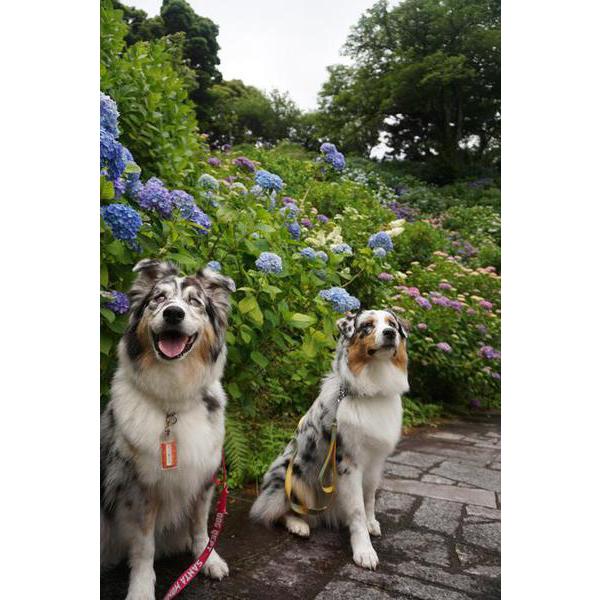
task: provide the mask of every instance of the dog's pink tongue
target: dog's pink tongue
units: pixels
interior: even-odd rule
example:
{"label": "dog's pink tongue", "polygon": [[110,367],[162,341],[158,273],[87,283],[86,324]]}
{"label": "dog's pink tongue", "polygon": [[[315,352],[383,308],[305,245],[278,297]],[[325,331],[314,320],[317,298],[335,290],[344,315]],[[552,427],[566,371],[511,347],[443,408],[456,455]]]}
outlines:
{"label": "dog's pink tongue", "polygon": [[180,336],[178,337],[171,337],[159,339],[158,346],[161,352],[166,356],[172,359],[182,353],[185,347],[187,340],[187,336]]}

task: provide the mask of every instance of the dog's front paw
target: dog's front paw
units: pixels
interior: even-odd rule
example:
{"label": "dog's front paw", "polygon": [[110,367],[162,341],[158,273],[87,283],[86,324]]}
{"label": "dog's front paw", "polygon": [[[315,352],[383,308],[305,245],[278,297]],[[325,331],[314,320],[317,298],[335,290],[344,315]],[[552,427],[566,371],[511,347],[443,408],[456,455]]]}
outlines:
{"label": "dog's front paw", "polygon": [[375,570],[379,562],[377,554],[372,547],[368,547],[360,549],[354,551],[353,555],[353,559],[356,564],[361,567],[373,570]]}
{"label": "dog's front paw", "polygon": [[139,590],[130,590],[127,595],[126,600],[155,600],[154,589],[150,592]]}
{"label": "dog's front paw", "polygon": [[214,579],[220,580],[229,575],[229,569],[227,563],[214,551],[213,551],[201,571],[205,575]]}
{"label": "dog's front paw", "polygon": [[310,528],[308,524],[302,519],[298,517],[291,515],[287,515],[285,518],[285,526],[289,532],[300,537],[309,537],[310,533]]}
{"label": "dog's front paw", "polygon": [[155,600],[155,575],[153,569],[149,569],[135,572],[132,572],[127,595],[125,600]]}
{"label": "dog's front paw", "polygon": [[373,536],[377,537],[381,536],[381,530],[380,523],[374,518],[370,520],[369,520],[367,524],[369,534]]}

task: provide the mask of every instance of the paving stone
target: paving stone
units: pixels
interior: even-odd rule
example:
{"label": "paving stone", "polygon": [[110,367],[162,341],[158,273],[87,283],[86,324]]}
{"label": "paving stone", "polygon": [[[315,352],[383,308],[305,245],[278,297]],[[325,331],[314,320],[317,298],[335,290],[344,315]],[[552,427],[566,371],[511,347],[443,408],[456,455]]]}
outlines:
{"label": "paving stone", "polygon": [[495,459],[499,453],[499,450],[494,450],[482,448],[477,448],[464,446],[464,447],[443,445],[435,444],[433,443],[425,447],[419,447],[420,454],[431,454],[439,457],[441,455],[446,458],[456,458],[471,464],[482,465],[488,464]]}
{"label": "paving stone", "polygon": [[420,481],[427,483],[441,484],[448,485],[454,485],[457,483],[452,480],[444,477],[428,474],[426,474],[421,477]]}
{"label": "paving stone", "polygon": [[485,561],[486,557],[485,551],[481,549],[459,543],[455,544],[455,551],[461,565],[466,566],[471,566],[476,565]]}
{"label": "paving stone", "polygon": [[433,533],[427,533],[408,529],[396,532],[390,535],[385,535],[379,540],[377,546],[381,549],[382,555],[389,554],[395,556],[399,553],[402,553],[402,557],[408,560],[419,560],[424,562],[441,566],[450,566],[450,561],[449,550],[445,539],[440,535]]}
{"label": "paving stone", "polygon": [[485,435],[489,437],[496,438],[500,439],[501,435],[496,432],[487,432]]}
{"label": "paving stone", "polygon": [[[388,593],[393,593],[393,598],[402,597],[405,593],[412,598],[416,598],[422,600],[469,600],[469,597],[458,591],[455,591],[420,581],[412,577],[402,576],[395,573],[384,572],[380,569],[373,571],[359,568],[353,565],[350,565],[341,571],[340,575],[366,584],[375,586]],[[437,581],[438,584],[443,582]]]}
{"label": "paving stone", "polygon": [[385,465],[384,473],[389,476],[389,475],[401,478],[414,479],[418,479],[422,475],[422,471],[414,467],[395,463],[387,461]]}
{"label": "paving stone", "polygon": [[465,572],[474,575],[478,576],[482,576],[492,578],[496,578],[500,576],[501,572],[500,566],[479,565],[465,570]]}
{"label": "paving stone", "polygon": [[491,491],[500,491],[500,473],[489,469],[457,463],[452,461],[446,461],[429,472],[434,475],[438,475]]}
{"label": "paving stone", "polygon": [[395,493],[382,489],[377,492],[375,507],[375,513],[383,513],[388,515],[392,513],[397,514],[407,514],[411,511],[417,500],[415,497],[400,493]]}
{"label": "paving stone", "polygon": [[463,440],[464,436],[455,433],[439,431],[438,432],[431,433],[427,435],[428,438],[443,439],[441,440],[456,441]]}
{"label": "paving stone", "polygon": [[429,468],[445,460],[445,456],[437,456],[425,453],[416,452],[407,450],[399,453],[388,458],[389,461],[422,468]]}
{"label": "paving stone", "polygon": [[414,514],[413,521],[416,525],[451,535],[455,533],[459,525],[462,511],[462,505],[455,502],[449,502],[437,499],[424,498],[421,505]]}
{"label": "paving stone", "polygon": [[494,462],[490,464],[488,468],[499,471],[501,470],[501,466],[500,462]]}
{"label": "paving stone", "polygon": [[474,506],[466,505],[466,519],[477,520],[482,521],[480,520],[493,521],[500,520],[501,516],[501,511],[498,509],[484,507],[478,506]]}
{"label": "paving stone", "polygon": [[[417,563],[413,561],[407,561],[388,563],[383,560],[379,568],[384,573],[390,573],[394,576],[398,575],[412,577],[424,581],[429,582],[469,593],[484,591],[486,582],[482,582],[476,577],[465,576],[457,573],[451,573],[439,567]],[[356,572],[360,568],[353,564],[349,564],[341,570],[340,575],[346,577],[359,580],[370,579],[368,575],[364,576]]]}
{"label": "paving stone", "polygon": [[500,541],[501,537],[500,530],[500,522],[491,522],[490,523],[468,524],[466,522],[463,526],[463,537],[466,542],[491,550],[498,551],[500,550]]}
{"label": "paving stone", "polygon": [[479,442],[474,444],[474,447],[481,448],[487,448],[496,449],[499,447],[498,444],[493,444],[481,442]]}
{"label": "paving stone", "polygon": [[377,600],[381,599],[385,600],[395,598],[405,599],[407,596],[390,595],[377,588],[372,587],[351,581],[331,581],[315,598],[315,600]]}
{"label": "paving stone", "polygon": [[384,478],[381,485],[382,489],[390,491],[451,501],[455,502],[485,506],[496,508],[496,497],[494,493],[487,490],[477,489],[463,488],[456,486],[439,485],[417,481],[407,480],[392,480]]}

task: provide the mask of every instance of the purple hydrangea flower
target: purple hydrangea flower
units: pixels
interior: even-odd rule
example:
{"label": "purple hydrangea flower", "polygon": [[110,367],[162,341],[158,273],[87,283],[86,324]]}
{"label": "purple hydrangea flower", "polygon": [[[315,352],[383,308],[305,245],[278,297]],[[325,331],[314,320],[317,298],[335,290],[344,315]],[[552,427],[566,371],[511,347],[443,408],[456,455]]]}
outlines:
{"label": "purple hydrangea flower", "polygon": [[479,355],[483,358],[490,360],[500,359],[501,355],[499,352],[489,345],[486,345],[481,347],[479,351]]}
{"label": "purple hydrangea flower", "polygon": [[121,178],[120,178],[113,182],[113,183],[115,198],[118,199],[125,193],[126,189],[126,182]]}
{"label": "purple hydrangea flower", "polygon": [[233,160],[233,164],[238,167],[246,170],[249,172],[254,173],[256,169],[254,164],[251,160],[244,156],[240,156]]}
{"label": "purple hydrangea flower", "polygon": [[417,324],[417,328],[421,331],[424,331],[428,329],[428,328],[427,324],[421,322]]}
{"label": "purple hydrangea flower", "polygon": [[472,308],[468,308],[466,312],[468,316],[474,316],[476,313],[476,311]]}
{"label": "purple hydrangea flower", "polygon": [[320,152],[327,155],[333,153],[337,152],[337,149],[335,145],[331,143],[326,142],[320,145]]}
{"label": "purple hydrangea flower", "polygon": [[345,158],[343,154],[338,152],[328,155],[326,159],[332,156],[331,163],[335,170],[340,171],[345,168]]}
{"label": "purple hydrangea flower", "polygon": [[414,301],[422,308],[426,310],[431,310],[432,306],[428,299],[425,298],[421,296],[417,296]]}
{"label": "purple hydrangea flower", "polygon": [[409,287],[408,289],[407,287],[405,293],[411,297],[415,298],[419,296],[420,296],[420,292],[419,288],[415,287]]}
{"label": "purple hydrangea flower", "polygon": [[171,201],[176,208],[181,209],[186,206],[188,207],[192,207],[196,205],[194,197],[188,193],[182,190],[173,190],[170,194]]}
{"label": "purple hydrangea flower", "polygon": [[145,210],[156,210],[162,217],[166,218],[170,217],[174,206],[171,194],[160,179],[152,176],[144,185],[138,196],[138,201],[141,207]]}
{"label": "purple hydrangea flower", "polygon": [[104,304],[104,306],[115,313],[120,315],[124,314],[128,311],[130,306],[129,301],[127,294],[119,291],[113,290],[111,293],[113,298],[112,300]]}
{"label": "purple hydrangea flower", "polygon": [[124,204],[113,203],[101,208],[101,214],[104,221],[110,229],[115,238],[121,240],[134,240],[137,236],[137,234],[142,225],[142,220],[139,214],[132,208]]}
{"label": "purple hydrangea flower", "polygon": [[298,206],[292,202],[287,204],[281,208],[280,207],[280,212],[282,216],[289,220],[295,219],[300,210]]}
{"label": "purple hydrangea flower", "polygon": [[481,401],[478,399],[472,399],[469,404],[470,404],[470,407],[474,409],[479,409],[481,406]]}
{"label": "purple hydrangea flower", "polygon": [[449,307],[450,305],[450,301],[447,297],[443,296],[437,296],[432,298],[432,303],[441,306],[445,307]]}
{"label": "purple hydrangea flower", "polygon": [[302,220],[301,218],[300,224],[304,227],[308,229],[312,229],[314,226],[311,220],[307,218],[303,218]]}
{"label": "purple hydrangea flower", "polygon": [[488,333],[488,329],[485,325],[481,324],[477,324],[476,328],[480,334],[485,335]]}
{"label": "purple hydrangea flower", "polygon": [[389,282],[393,280],[393,275],[387,272],[381,272],[377,277],[379,278],[378,279],[384,282]]}
{"label": "purple hydrangea flower", "polygon": [[452,352],[452,348],[448,343],[444,342],[436,343],[436,347],[440,350],[445,353],[450,353]]}
{"label": "purple hydrangea flower", "polygon": [[377,233],[372,235],[371,235],[368,241],[368,246],[373,249],[379,247],[383,248],[387,252],[393,250],[393,243],[391,237],[385,232],[381,231]]}
{"label": "purple hydrangea flower", "polygon": [[443,290],[451,290],[452,288],[451,284],[450,284],[446,282],[441,282],[438,287]]}
{"label": "purple hydrangea flower", "polygon": [[319,292],[319,296],[329,302],[336,311],[340,313],[344,313],[348,311],[356,310],[360,308],[360,301],[355,297],[350,295],[344,288],[338,287],[333,287],[327,290],[323,290]]}
{"label": "purple hydrangea flower", "polygon": [[322,214],[318,214],[316,218],[319,222],[324,224],[328,223],[329,219],[326,215]]}
{"label": "purple hydrangea flower", "polygon": [[462,311],[462,305],[460,301],[454,300],[449,300],[448,305],[448,307],[453,309],[457,311],[458,312]]}
{"label": "purple hydrangea flower", "polygon": [[282,272],[282,260],[277,254],[269,252],[262,252],[255,262],[256,267],[263,272],[268,273],[274,273],[276,274]]}
{"label": "purple hydrangea flower", "polygon": [[222,151],[226,153],[230,151],[232,149],[232,145],[227,143],[222,145]]}
{"label": "purple hydrangea flower", "polygon": [[490,302],[486,300],[482,300],[479,302],[479,306],[485,310],[490,311],[488,310],[492,310],[493,306],[494,305]]}
{"label": "purple hydrangea flower", "polygon": [[212,166],[217,167],[221,164],[221,161],[216,157],[210,157],[207,161],[208,164]]}
{"label": "purple hydrangea flower", "polygon": [[496,380],[501,380],[501,376],[500,373],[496,372],[492,372],[491,375],[492,378]]}
{"label": "purple hydrangea flower", "polygon": [[388,203],[388,207],[395,214],[398,219],[403,219],[409,222],[414,222],[417,216],[415,209],[406,204],[401,204],[395,201],[391,201],[393,202]]}

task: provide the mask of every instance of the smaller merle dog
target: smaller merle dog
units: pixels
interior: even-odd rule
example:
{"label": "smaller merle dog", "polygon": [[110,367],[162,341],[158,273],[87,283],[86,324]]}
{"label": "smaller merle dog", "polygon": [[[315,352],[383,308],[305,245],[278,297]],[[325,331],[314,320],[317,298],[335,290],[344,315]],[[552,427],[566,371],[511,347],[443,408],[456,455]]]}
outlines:
{"label": "smaller merle dog", "polygon": [[[374,510],[376,490],[382,475],[384,462],[400,440],[402,421],[401,395],[408,391],[406,338],[407,334],[399,319],[390,310],[367,310],[338,320],[340,335],[332,371],[324,380],[319,395],[299,425],[295,438],[271,465],[263,480],[261,491],[251,510],[252,518],[268,526],[281,520],[290,532],[303,537],[310,535],[310,527],[322,522],[332,526],[342,524],[349,527],[354,561],[360,566],[375,570],[378,559],[369,537],[382,534]],[[337,491],[330,497],[323,492],[319,474],[328,452],[332,425],[337,417]],[[322,513],[300,515],[292,513],[292,505],[285,490],[286,475],[291,473],[291,502],[303,509],[327,507]],[[292,460],[292,471],[287,470]]]}
{"label": "smaller merle dog", "polygon": [[[207,268],[192,276],[182,277],[172,263],[145,259],[134,266],[138,276],[130,291],[131,311],[128,329],[119,344],[119,364],[112,384],[111,399],[101,418],[101,554],[103,567],[128,557],[131,570],[127,600],[154,600],[155,576],[153,562],[156,555],[190,550],[198,557],[208,541],[207,520],[214,488],[213,477],[220,465],[224,436],[224,416],[226,397],[220,382],[226,359],[225,335],[229,309],[229,294],[236,290],[233,281]],[[227,565],[214,550],[201,571],[209,576],[220,580],[229,573]]]}

